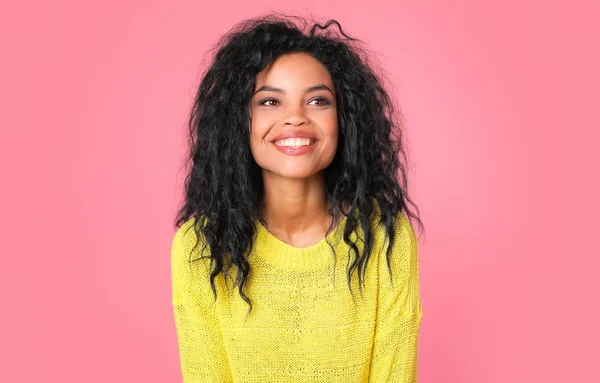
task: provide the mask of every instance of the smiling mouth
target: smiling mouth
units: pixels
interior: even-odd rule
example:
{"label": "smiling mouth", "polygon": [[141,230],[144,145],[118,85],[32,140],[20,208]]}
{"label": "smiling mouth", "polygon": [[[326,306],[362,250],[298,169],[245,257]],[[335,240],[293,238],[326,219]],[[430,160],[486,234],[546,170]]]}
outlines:
{"label": "smiling mouth", "polygon": [[316,140],[312,138],[288,138],[286,139],[278,140],[273,142],[274,145],[281,147],[298,148],[306,146],[310,146],[316,142]]}

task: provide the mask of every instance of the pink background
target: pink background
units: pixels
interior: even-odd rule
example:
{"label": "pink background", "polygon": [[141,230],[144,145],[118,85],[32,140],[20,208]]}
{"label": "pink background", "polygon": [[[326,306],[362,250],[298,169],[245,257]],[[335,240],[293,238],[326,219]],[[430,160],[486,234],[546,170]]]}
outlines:
{"label": "pink background", "polygon": [[419,349],[419,382],[598,382],[598,287],[597,204],[591,200],[598,195],[598,116],[598,31],[593,29],[598,17],[592,3],[528,1],[359,1],[213,2],[185,1],[104,1],[3,2],[0,20],[2,41],[1,106],[2,235],[0,289],[2,296],[0,375],[1,382],[176,382],[181,380],[171,298],[169,255],[176,203],[181,198],[184,128],[204,51],[237,21],[273,10],[337,19],[348,32],[366,41],[390,74],[406,118],[411,157],[412,190],[427,230],[420,243],[421,291],[424,310]]}

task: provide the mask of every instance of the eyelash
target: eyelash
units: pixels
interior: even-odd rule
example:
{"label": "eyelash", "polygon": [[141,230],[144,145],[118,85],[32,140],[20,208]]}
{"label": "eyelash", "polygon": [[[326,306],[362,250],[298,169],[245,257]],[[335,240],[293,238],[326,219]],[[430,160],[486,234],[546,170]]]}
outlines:
{"label": "eyelash", "polygon": [[[323,103],[323,104],[316,106],[322,106],[329,105],[329,101],[326,98],[322,97],[318,97],[310,101],[317,101],[317,100]],[[278,102],[278,100],[271,98],[260,100],[258,104],[260,105],[269,106],[274,106],[272,105],[265,105],[266,102],[271,101]]]}

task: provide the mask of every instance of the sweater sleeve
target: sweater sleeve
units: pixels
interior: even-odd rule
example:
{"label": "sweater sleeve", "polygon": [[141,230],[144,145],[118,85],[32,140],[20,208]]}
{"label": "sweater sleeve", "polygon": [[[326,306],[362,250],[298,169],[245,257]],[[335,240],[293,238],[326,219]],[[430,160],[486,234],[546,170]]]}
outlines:
{"label": "sweater sleeve", "polygon": [[390,264],[392,268],[392,282],[390,278],[385,253],[382,252],[379,263],[380,280],[376,327],[369,378],[369,382],[376,383],[392,382],[397,383],[409,383],[417,382],[417,356],[418,336],[422,313],[419,289],[418,247],[416,237],[408,219],[404,214],[400,214],[395,230],[394,246],[391,255]]}
{"label": "sweater sleeve", "polygon": [[184,224],[176,233],[172,244],[171,255],[172,287],[172,299],[183,383],[191,383],[232,382],[231,375],[226,353],[214,307],[214,298],[208,277],[208,267],[202,258],[189,263],[189,259],[196,237],[193,229],[188,224]]}

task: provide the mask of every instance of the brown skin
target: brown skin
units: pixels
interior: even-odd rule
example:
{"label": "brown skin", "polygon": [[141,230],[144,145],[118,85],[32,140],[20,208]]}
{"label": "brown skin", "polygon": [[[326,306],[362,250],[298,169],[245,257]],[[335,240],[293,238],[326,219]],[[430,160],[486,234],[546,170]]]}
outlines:
{"label": "brown skin", "polygon": [[[325,192],[324,170],[332,161],[337,150],[338,136],[336,101],[334,85],[328,70],[317,60],[305,52],[282,55],[256,77],[255,93],[250,102],[249,110],[252,122],[250,142],[253,157],[262,170],[265,193],[263,203],[259,210],[259,215],[268,225],[268,231],[291,246],[302,248],[311,246],[322,240],[327,233],[331,220],[328,211],[329,207]],[[284,131],[304,130],[312,133],[316,139],[316,146],[311,152],[297,156],[286,155],[278,150],[273,142],[274,138]],[[306,92],[307,88],[323,84],[332,91],[322,89]],[[270,90],[256,91],[265,85],[281,89],[281,92]]]}

